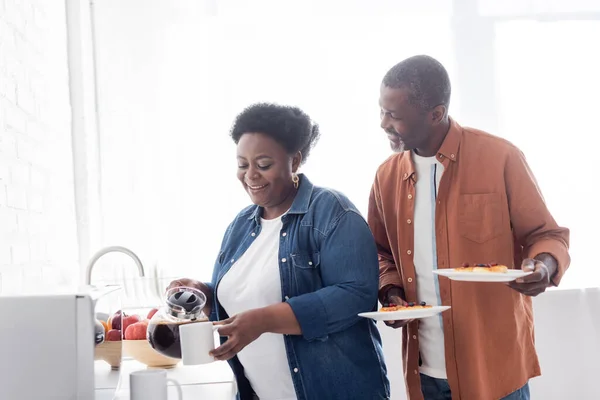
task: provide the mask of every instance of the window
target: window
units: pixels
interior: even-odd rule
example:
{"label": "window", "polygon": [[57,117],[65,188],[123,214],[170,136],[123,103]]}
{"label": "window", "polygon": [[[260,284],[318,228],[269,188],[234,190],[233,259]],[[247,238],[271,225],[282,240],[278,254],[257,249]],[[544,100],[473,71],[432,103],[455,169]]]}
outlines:
{"label": "window", "polygon": [[591,41],[600,36],[600,21],[567,21],[557,22],[511,21],[496,24],[496,84],[499,108],[500,134],[520,147],[524,152],[537,179],[550,210],[559,224],[571,229],[571,248],[572,264],[560,287],[567,288],[600,286],[600,271],[594,263],[600,218],[597,206],[600,179],[596,175],[595,145],[597,132],[595,117],[600,107],[600,77],[600,61],[595,52],[586,50],[597,46]]}

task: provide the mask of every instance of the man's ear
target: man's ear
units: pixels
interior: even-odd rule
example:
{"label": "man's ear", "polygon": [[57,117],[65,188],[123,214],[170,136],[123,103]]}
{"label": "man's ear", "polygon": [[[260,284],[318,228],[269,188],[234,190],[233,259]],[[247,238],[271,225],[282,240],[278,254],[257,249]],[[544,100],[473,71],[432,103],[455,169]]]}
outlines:
{"label": "man's ear", "polygon": [[437,125],[443,121],[447,113],[447,109],[445,105],[438,105],[432,110],[431,114],[431,118],[430,123],[431,121],[432,125]]}

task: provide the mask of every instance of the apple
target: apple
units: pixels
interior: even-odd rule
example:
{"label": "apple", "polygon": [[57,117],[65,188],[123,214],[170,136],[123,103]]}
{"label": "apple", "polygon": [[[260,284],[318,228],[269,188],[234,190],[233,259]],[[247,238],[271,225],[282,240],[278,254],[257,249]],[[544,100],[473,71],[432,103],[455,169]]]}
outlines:
{"label": "apple", "polygon": [[146,340],[146,335],[148,324],[144,321],[140,321],[132,324],[128,326],[125,332],[125,340]]}
{"label": "apple", "polygon": [[150,319],[151,319],[158,310],[157,308],[154,308],[150,310],[147,316],[148,321]]}
{"label": "apple", "polygon": [[117,329],[112,329],[108,331],[105,338],[106,341],[121,341],[122,339],[121,335],[121,331]]}
{"label": "apple", "polygon": [[127,316],[128,315],[120,310],[119,309],[111,318],[111,324],[109,324],[109,327],[113,329],[121,330],[122,328],[122,318]]}
{"label": "apple", "polygon": [[141,317],[137,315],[131,315],[127,316],[122,317],[122,332],[126,332],[127,329],[130,325],[140,321]]}

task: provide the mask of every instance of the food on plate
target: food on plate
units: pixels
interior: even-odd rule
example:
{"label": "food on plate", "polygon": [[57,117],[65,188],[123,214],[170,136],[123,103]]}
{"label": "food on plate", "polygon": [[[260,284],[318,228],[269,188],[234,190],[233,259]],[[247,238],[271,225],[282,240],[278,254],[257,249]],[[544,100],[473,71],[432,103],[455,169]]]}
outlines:
{"label": "food on plate", "polygon": [[477,272],[500,273],[508,273],[508,266],[500,265],[496,263],[480,264],[476,264],[470,265],[469,263],[465,263],[460,267],[454,269],[455,271],[460,272]]}
{"label": "food on plate", "polygon": [[143,321],[136,322],[128,326],[125,332],[125,337],[124,335],[125,340],[146,340],[148,324],[148,320],[141,320]]}
{"label": "food on plate", "polygon": [[432,308],[432,306],[431,305],[427,305],[426,302],[422,302],[418,304],[417,304],[413,302],[410,302],[404,305],[388,304],[384,304],[382,308],[378,311],[384,312],[399,311],[404,310],[419,309]]}

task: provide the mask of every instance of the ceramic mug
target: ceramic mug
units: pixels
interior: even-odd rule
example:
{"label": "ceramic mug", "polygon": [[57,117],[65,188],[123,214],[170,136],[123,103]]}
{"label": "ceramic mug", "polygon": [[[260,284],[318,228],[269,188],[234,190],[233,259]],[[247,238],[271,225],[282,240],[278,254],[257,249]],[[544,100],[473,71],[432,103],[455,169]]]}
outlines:
{"label": "ceramic mug", "polygon": [[130,375],[130,400],[168,400],[167,382],[171,382],[177,390],[179,400],[183,400],[182,390],[180,384],[175,380],[167,377],[167,371],[163,369],[149,369],[145,370],[134,371]]}
{"label": "ceramic mug", "polygon": [[209,321],[199,322],[184,324],[179,327],[182,357],[182,365],[197,365],[210,363],[216,360],[208,353],[215,349],[215,332],[219,328]]}

